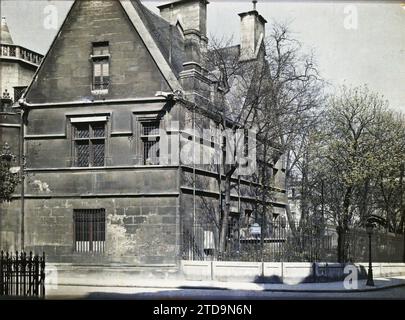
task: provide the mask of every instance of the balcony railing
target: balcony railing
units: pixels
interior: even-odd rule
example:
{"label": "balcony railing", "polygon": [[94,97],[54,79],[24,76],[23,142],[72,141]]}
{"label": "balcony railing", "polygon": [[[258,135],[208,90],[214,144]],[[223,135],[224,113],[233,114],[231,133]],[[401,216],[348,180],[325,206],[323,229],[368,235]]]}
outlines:
{"label": "balcony railing", "polygon": [[9,58],[22,60],[31,64],[38,66],[41,62],[43,58],[43,56],[35,52],[22,47],[17,45],[1,44],[0,47],[0,57],[5,58]]}

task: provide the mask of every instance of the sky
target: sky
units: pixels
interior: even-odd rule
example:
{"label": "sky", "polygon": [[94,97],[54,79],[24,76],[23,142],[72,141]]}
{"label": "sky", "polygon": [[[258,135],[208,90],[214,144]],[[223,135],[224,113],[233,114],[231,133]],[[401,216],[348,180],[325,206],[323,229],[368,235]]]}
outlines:
{"label": "sky", "polygon": [[[313,51],[322,76],[334,86],[345,84],[354,86],[367,84],[370,89],[384,95],[392,108],[405,112],[405,1],[361,1],[357,2],[339,1],[271,1],[258,0],[257,10],[268,21],[266,31],[269,35],[273,22],[287,23],[294,37],[302,43],[305,51]],[[43,54],[47,51],[72,2],[63,0],[1,0],[1,15],[6,17],[14,42]],[[211,0],[208,6],[208,36],[227,39],[232,37],[235,44],[239,42],[240,19],[238,13],[253,9],[251,1]],[[142,2],[157,14],[156,6],[170,1],[149,1]],[[55,10],[57,19],[56,25],[50,25],[46,17]]]}

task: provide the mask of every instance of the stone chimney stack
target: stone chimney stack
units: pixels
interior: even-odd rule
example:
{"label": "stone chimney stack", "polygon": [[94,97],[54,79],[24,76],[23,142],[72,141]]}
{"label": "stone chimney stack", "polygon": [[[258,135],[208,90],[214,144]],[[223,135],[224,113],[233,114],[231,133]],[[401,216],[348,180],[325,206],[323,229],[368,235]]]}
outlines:
{"label": "stone chimney stack", "polygon": [[206,0],[181,0],[177,1],[158,6],[160,10],[160,14],[163,18],[169,22],[174,25],[179,21],[180,21],[184,30],[193,30],[198,31],[201,35],[206,36],[207,24],[207,4],[210,3]]}
{"label": "stone chimney stack", "polygon": [[210,87],[210,82],[207,77],[208,73],[206,69],[205,57],[207,50],[208,39],[207,36],[207,4],[210,3],[206,0],[181,0],[159,6],[161,18],[163,18],[174,26],[178,26],[182,31],[184,38],[184,46],[185,58],[183,64],[183,69],[179,75],[182,86],[188,99],[195,102],[199,99],[209,100],[211,90]]}
{"label": "stone chimney stack", "polygon": [[239,14],[241,21],[240,38],[241,36],[240,45],[241,53],[240,60],[249,60],[257,58],[258,53],[263,42],[265,37],[265,25],[267,22],[258,12],[256,9],[256,5],[257,1],[253,1],[253,10]]}
{"label": "stone chimney stack", "polygon": [[186,56],[186,60],[184,64],[184,70],[194,69],[201,72],[203,67],[203,51],[206,49],[208,40],[207,37],[207,4],[210,3],[206,0],[182,0],[158,6],[160,10],[160,16],[173,25],[180,25],[183,31]]}

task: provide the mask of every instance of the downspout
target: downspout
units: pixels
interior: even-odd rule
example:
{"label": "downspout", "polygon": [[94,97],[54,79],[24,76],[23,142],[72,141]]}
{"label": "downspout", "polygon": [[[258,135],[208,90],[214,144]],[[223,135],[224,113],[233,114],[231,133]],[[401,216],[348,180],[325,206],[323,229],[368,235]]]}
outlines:
{"label": "downspout", "polygon": [[25,156],[24,133],[24,111],[22,108],[21,115],[21,127],[20,132],[21,130],[20,139],[20,163],[21,183],[21,251],[25,251]]}
{"label": "downspout", "polygon": [[[195,199],[196,195],[196,172],[195,153],[196,141],[195,122],[195,104],[193,104],[193,241],[193,246],[194,248],[195,242],[195,229],[196,209],[196,203]],[[194,260],[194,249],[193,247],[192,250],[192,260]]]}
{"label": "downspout", "polygon": [[24,132],[24,114],[26,103],[25,99],[21,99],[18,101],[20,108],[20,135],[19,139],[20,145],[20,152],[19,163],[20,167],[21,189],[21,216],[20,231],[21,251],[25,251],[25,155]]}
{"label": "downspout", "polygon": [[241,190],[240,186],[241,180],[240,175],[238,175],[238,211],[239,215],[238,218],[238,225],[237,223],[238,231],[237,229],[238,239],[237,246],[238,256],[240,253],[240,228],[241,210]]}
{"label": "downspout", "polygon": [[[218,130],[217,130],[216,135],[217,135],[217,140],[219,148],[218,163],[218,196],[219,194],[218,203],[218,223],[217,225],[219,230],[218,235],[218,246],[219,248],[221,229],[220,223],[222,216],[221,218],[222,212],[222,155],[223,157],[222,150],[222,135],[219,135],[219,142],[218,139]],[[218,254],[218,249],[216,249],[215,255],[217,258]],[[217,129],[219,130],[219,125],[217,125]]]}

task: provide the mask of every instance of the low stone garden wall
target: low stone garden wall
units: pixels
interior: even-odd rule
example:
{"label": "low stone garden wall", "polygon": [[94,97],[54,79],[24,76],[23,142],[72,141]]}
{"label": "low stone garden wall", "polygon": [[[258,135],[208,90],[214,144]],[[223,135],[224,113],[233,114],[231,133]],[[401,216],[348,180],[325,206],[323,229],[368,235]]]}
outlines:
{"label": "low stone garden wall", "polygon": [[[244,281],[262,283],[289,283],[322,282],[327,282],[343,280],[354,269],[344,268],[349,265],[334,263],[315,263],[273,262],[249,262],[227,261],[189,261],[183,260],[181,263],[181,272],[185,280],[198,280],[202,281],[206,280],[221,281]],[[373,273],[374,277],[381,277],[405,275],[405,263],[373,263]],[[357,263],[351,265],[357,269],[359,279],[363,279],[367,277],[368,263]]]}

